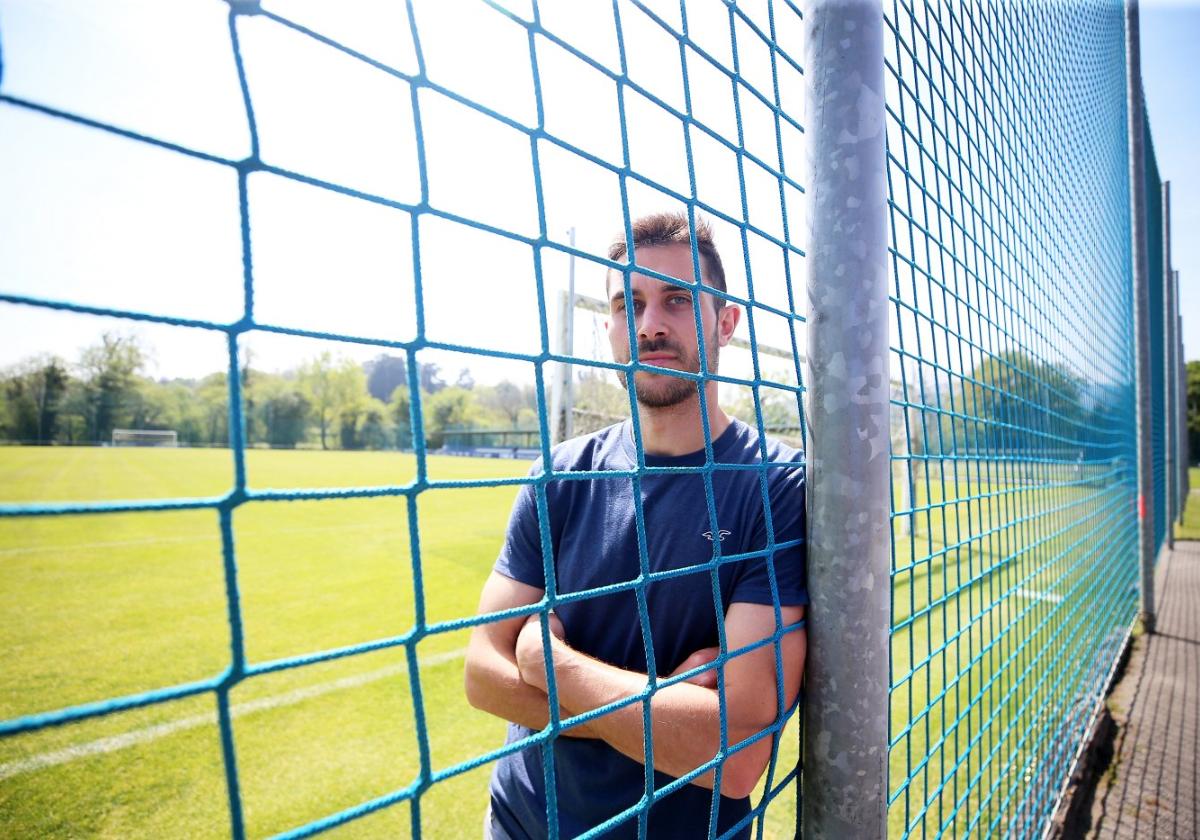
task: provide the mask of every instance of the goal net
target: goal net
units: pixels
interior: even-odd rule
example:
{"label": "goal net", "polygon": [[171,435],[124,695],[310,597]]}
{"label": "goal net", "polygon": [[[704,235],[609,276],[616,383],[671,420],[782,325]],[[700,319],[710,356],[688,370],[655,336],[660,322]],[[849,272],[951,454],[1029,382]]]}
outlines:
{"label": "goal net", "polygon": [[111,442],[113,446],[139,446],[146,447],[153,446],[176,447],[178,443],[177,431],[173,430],[123,429],[113,429]]}

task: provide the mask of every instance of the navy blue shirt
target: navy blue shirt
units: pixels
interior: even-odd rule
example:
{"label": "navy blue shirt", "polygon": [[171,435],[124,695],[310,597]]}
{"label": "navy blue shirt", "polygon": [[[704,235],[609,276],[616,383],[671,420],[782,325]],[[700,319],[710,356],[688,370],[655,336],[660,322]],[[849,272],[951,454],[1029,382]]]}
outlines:
{"label": "navy blue shirt", "polygon": [[[766,555],[769,528],[763,500],[765,487],[776,544],[804,538],[804,472],[799,451],[767,439],[767,468],[715,469],[711,472],[716,529],[711,522],[704,475],[695,471],[640,477],[649,572],[696,568],[646,585],[648,621],[657,674],[669,675],[693,652],[718,644],[718,626],[731,603],[774,604],[768,566],[773,565],[781,606],[807,604],[802,544]],[[576,593],[636,579],[640,565],[631,476],[552,480],[546,486],[550,546],[558,594]],[[635,804],[644,792],[645,767],[599,740],[559,737],[554,747],[560,837],[574,837]],[[625,589],[556,606],[568,642],[573,648],[624,669],[647,672],[644,640],[634,590]],[[541,747],[531,747],[501,759],[494,770],[491,788],[494,833],[499,837],[546,837],[546,809]],[[533,487],[525,484],[518,495],[495,571],[536,588],[546,589],[541,536]],[[629,421],[556,446],[552,454],[554,472],[631,471],[637,466]],[[649,813],[650,838],[707,837],[713,792],[688,784],[656,803]],[[736,419],[713,443],[714,465],[762,465],[759,435]],[[749,800],[719,797],[718,835],[749,813]],[[758,550],[764,555],[718,565],[719,604],[714,604],[711,564],[716,536],[724,557]],[[676,457],[645,456],[648,467],[701,467],[705,463],[704,451]],[[605,836],[637,837],[637,819],[630,818]],[[529,729],[510,723],[508,744],[529,736]],[[671,777],[655,771],[656,790],[671,782]],[[530,474],[543,472],[537,462]]]}

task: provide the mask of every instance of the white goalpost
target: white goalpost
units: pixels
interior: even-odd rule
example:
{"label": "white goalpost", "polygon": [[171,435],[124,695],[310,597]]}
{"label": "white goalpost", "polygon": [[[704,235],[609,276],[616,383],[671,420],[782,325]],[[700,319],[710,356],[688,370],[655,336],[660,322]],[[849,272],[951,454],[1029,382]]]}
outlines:
{"label": "white goalpost", "polygon": [[178,441],[177,430],[119,429],[113,429],[111,442],[111,446],[136,446],[147,447],[151,446],[168,447],[178,447]]}

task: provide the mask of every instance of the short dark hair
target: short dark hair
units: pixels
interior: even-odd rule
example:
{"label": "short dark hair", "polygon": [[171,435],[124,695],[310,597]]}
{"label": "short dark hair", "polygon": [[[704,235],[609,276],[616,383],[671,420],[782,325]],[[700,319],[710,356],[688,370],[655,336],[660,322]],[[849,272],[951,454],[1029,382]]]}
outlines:
{"label": "short dark hair", "polygon": [[[687,214],[682,212],[661,212],[642,217],[634,221],[632,226],[633,244],[634,249],[675,244],[681,244],[692,247],[692,231]],[[724,292],[726,288],[725,276],[721,259],[714,244],[711,227],[707,220],[697,216],[695,226],[695,245],[701,259],[702,280],[705,284]],[[627,242],[623,234],[610,245],[608,256],[612,261],[624,261],[627,256]],[[725,302],[722,297],[713,296],[719,310]]]}

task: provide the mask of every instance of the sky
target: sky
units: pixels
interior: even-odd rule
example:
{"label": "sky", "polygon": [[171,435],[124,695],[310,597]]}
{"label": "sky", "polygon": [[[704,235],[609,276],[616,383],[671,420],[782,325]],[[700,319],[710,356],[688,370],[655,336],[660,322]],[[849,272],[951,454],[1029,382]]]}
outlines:
{"label": "sky", "polygon": [[1200,76],[1200,57],[1196,54],[1200,39],[1200,0],[1176,0],[1172,2],[1142,2],[1140,9],[1143,83],[1161,177],[1171,183],[1172,263],[1179,272],[1180,292],[1180,311],[1183,316],[1182,339],[1187,360],[1200,360],[1200,188],[1200,97],[1196,81]]}
{"label": "sky", "polygon": [[[0,202],[0,283],[6,292],[225,323],[239,318],[243,304],[237,185],[232,167],[188,158],[0,103],[0,192],[22,200]],[[0,36],[6,68],[0,91],[226,158],[243,159],[251,148],[222,2],[0,0]],[[254,173],[248,185],[257,322],[403,342],[416,336],[410,214],[266,173]],[[411,205],[421,198],[410,85],[263,18],[239,18],[238,30],[264,160],[279,167]],[[420,241],[426,338],[487,349],[537,353],[542,345],[532,248],[451,221],[422,215]],[[426,88],[418,93],[432,206],[529,237],[539,232],[528,135]],[[428,77],[524,126],[537,124],[526,31],[491,8],[457,1],[415,4]],[[550,41],[537,40],[546,131],[611,164],[622,161],[616,88],[612,81]],[[567,244],[573,231],[579,249],[601,256],[623,224],[617,177],[583,157],[543,140],[538,143],[548,239]],[[364,2],[337,5],[287,0],[263,5],[405,73],[418,69],[401,3]],[[39,351],[72,357],[104,329],[130,330],[129,323],[0,304],[0,366]],[[681,125],[648,98],[631,92],[625,102],[632,165],[681,193],[689,191]],[[685,108],[679,59],[649,61],[672,47],[662,30],[641,12],[627,11],[623,24],[630,76],[677,109]],[[197,376],[225,368],[223,338],[202,330],[140,325],[132,327],[155,352],[158,376]],[[541,3],[543,25],[614,71],[620,68],[614,26],[602,3]],[[257,367],[285,370],[325,350],[365,360],[382,348],[255,333],[246,338]],[[731,214],[741,215],[735,156],[710,138],[694,140],[699,195]],[[451,376],[466,365],[478,381],[533,380],[529,365],[424,351]],[[753,219],[776,235],[783,235],[777,184],[751,164],[746,175]],[[694,84],[717,77],[721,92],[697,101],[696,113],[729,137],[737,135],[730,86],[712,67],[694,68]],[[715,3],[690,18],[698,40],[729,65],[728,26]],[[544,250],[541,271],[550,320],[573,267],[566,253]],[[765,108],[743,103],[746,144],[765,156],[775,149],[774,126]],[[633,215],[683,205],[636,182],[627,196]],[[603,297],[604,270],[582,258],[575,265],[578,292]],[[603,325],[581,310],[576,327],[580,355],[595,355]],[[763,50],[745,49],[743,73],[763,90],[771,90]],[[764,316],[758,326],[761,341],[788,343],[785,321]],[[786,308],[786,293],[763,279],[758,297]],[[745,295],[745,271],[736,258],[729,267],[731,290]],[[719,223],[717,245],[740,250],[736,229]],[[783,139],[793,170],[800,166],[794,130]]]}
{"label": "sky", "polygon": [[[237,184],[233,169],[0,103],[0,289],[10,293],[225,323],[239,319],[244,307]],[[222,1],[0,0],[1,91],[232,161],[247,156],[250,140]],[[406,211],[260,171],[247,180],[256,320],[262,323],[403,342],[416,336],[411,216]],[[406,205],[421,198],[411,85],[264,18],[240,18],[237,26],[264,162]],[[527,245],[424,214],[419,231],[426,338],[484,349],[537,353],[541,347],[534,252]],[[1200,140],[1200,97],[1189,87],[1200,30],[1200,5],[1143,3],[1144,77],[1160,170],[1174,186],[1175,265],[1180,269],[1187,355],[1200,358],[1200,246],[1189,233],[1200,223],[1200,171],[1193,152]],[[538,211],[528,135],[430,89],[417,92],[432,207],[527,236],[538,233]],[[461,0],[414,3],[428,77],[527,128],[537,123],[526,30],[495,10]],[[73,358],[104,331],[135,332],[153,352],[152,374],[196,377],[228,367],[224,336],[213,331],[151,325],[0,303],[0,368],[39,352]],[[594,68],[540,36],[536,45],[546,131],[592,156],[619,166],[622,156],[615,84]],[[565,244],[571,234],[584,252],[601,256],[622,224],[617,176],[553,142],[537,141],[548,239]],[[333,4],[312,0],[265,0],[266,7],[405,74],[418,68],[401,3],[362,0]],[[682,193],[690,192],[681,124],[651,100],[630,91],[625,102],[631,167]],[[672,107],[686,107],[677,44],[643,12],[623,5],[622,24],[630,77]],[[610,4],[552,0],[539,4],[543,26],[613,71],[620,66]],[[737,229],[718,220],[715,231],[734,294],[746,295],[748,261],[757,299],[787,310],[782,257],[757,236],[744,262]],[[692,132],[697,194],[733,217],[742,213],[734,153],[701,132]],[[326,350],[365,361],[383,348],[256,332],[242,339],[257,368],[283,371]],[[773,235],[805,230],[804,203],[793,194],[782,208],[775,180],[751,162],[744,173],[752,222]],[[729,82],[713,66],[691,55],[689,72],[695,116],[730,138],[738,133]],[[732,67],[727,18],[720,3],[691,2],[688,8],[692,35],[717,62]],[[478,381],[533,380],[529,364],[422,350],[451,377],[466,366]],[[768,109],[742,95],[744,145],[767,161],[776,160],[775,126]],[[541,253],[544,296],[554,350],[558,297],[572,272],[572,259],[550,247]],[[740,71],[759,90],[772,90],[767,53],[745,23],[738,22]],[[609,358],[601,319],[580,310],[575,318],[575,351],[582,357]],[[676,207],[675,199],[631,180],[630,214]],[[787,320],[760,312],[754,320],[759,343],[790,347]],[[605,271],[589,259],[575,259],[576,289],[602,297]],[[804,137],[785,123],[781,140],[786,171],[802,172]],[[804,80],[783,66],[784,106],[804,119]],[[799,27],[777,14],[780,44],[800,55]],[[748,375],[749,357],[733,352],[721,372]],[[678,27],[678,3],[649,3],[666,21]],[[767,27],[761,3],[746,3],[747,14]],[[529,17],[527,2],[509,0],[514,15]],[[794,277],[796,301],[803,306],[802,270]]]}

